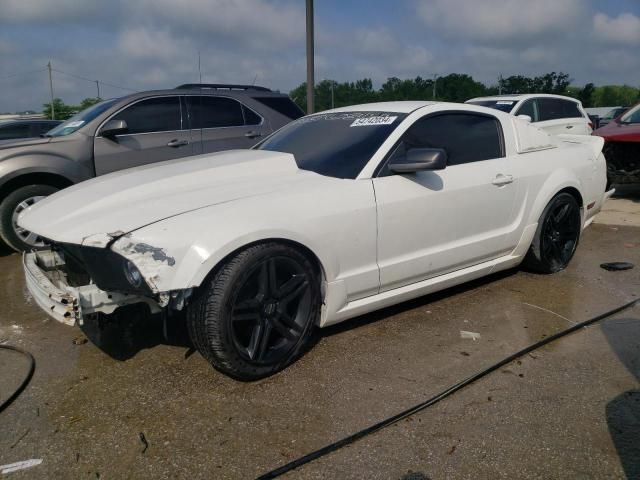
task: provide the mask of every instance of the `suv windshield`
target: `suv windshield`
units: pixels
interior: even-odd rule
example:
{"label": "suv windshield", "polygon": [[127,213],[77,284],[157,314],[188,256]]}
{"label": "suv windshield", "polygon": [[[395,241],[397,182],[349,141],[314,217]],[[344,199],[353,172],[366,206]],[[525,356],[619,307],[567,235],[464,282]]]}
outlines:
{"label": "suv windshield", "polygon": [[465,103],[480,106],[482,106],[499,110],[508,113],[510,113],[514,106],[516,105],[517,101],[513,100],[483,100],[479,101],[469,101]]}
{"label": "suv windshield", "polygon": [[304,117],[285,126],[256,146],[255,149],[292,153],[300,169],[313,171],[322,175],[339,178],[355,179],[360,172],[389,135],[407,115],[403,113],[387,112],[344,112],[320,114]]}
{"label": "suv windshield", "polygon": [[57,137],[69,135],[79,129],[87,123],[95,118],[116,103],[118,99],[111,99],[96,104],[78,113],[59,125],[47,132],[44,136],[49,137]]}
{"label": "suv windshield", "polygon": [[640,104],[639,104],[627,112],[627,113],[620,117],[620,123],[624,124],[628,124],[633,123],[633,124],[640,123]]}

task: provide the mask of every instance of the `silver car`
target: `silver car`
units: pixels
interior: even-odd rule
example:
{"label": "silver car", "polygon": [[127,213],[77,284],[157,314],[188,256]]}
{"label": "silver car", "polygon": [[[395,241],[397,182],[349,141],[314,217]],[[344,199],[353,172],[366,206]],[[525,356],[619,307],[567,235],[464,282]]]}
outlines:
{"label": "silver car", "polygon": [[119,170],[146,164],[223,150],[250,148],[263,137],[304,114],[287,95],[257,86],[206,84],[186,84],[171,90],[142,92],[120,98],[103,101],[81,112],[49,131],[43,137],[17,141],[0,142],[0,236],[7,245],[18,251],[44,246],[44,239],[17,226],[17,218],[21,211],[50,194],[87,179]]}

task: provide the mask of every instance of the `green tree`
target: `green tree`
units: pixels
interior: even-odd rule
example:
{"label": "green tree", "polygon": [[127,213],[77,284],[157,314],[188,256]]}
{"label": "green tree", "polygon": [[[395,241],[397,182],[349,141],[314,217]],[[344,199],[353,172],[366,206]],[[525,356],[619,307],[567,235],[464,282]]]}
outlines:
{"label": "green tree", "polygon": [[577,97],[582,103],[584,107],[588,108],[593,106],[593,98],[595,90],[595,85],[592,83],[587,83],[582,89],[578,91]]}
{"label": "green tree", "polygon": [[[54,98],[53,102],[55,118],[57,120],[65,120],[69,118],[76,113],[78,107],[70,105],[66,105],[60,98]],[[43,104],[43,113],[47,119],[51,119],[53,118],[52,114],[51,103],[47,103]]]}
{"label": "green tree", "polygon": [[78,111],[81,111],[102,101],[103,99],[99,97],[90,97],[83,99],[78,107]]}

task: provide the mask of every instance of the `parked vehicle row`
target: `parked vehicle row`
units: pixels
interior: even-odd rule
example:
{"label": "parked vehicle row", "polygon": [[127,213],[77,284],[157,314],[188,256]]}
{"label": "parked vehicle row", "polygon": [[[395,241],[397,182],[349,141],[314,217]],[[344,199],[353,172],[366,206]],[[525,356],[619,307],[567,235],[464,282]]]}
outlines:
{"label": "parked vehicle row", "polygon": [[[476,105],[421,102],[391,102],[342,108],[300,118],[279,129],[250,150],[234,150],[114,172],[76,185],[31,206],[18,219],[18,227],[48,240],[51,247],[24,255],[26,283],[37,304],[57,320],[73,325],[95,314],[108,315],[131,304],[144,304],[153,312],[184,311],[192,343],[215,368],[235,378],[250,380],[270,375],[292,363],[304,350],[316,325],[322,327],[520,264],[538,272],[551,273],[564,269],[576,250],[581,233],[612,192],[605,192],[606,168],[601,151],[603,138],[584,135],[554,136],[513,115]],[[130,120],[102,116],[104,124]]]}
{"label": "parked vehicle row", "polygon": [[256,86],[207,84],[186,84],[172,90],[143,92],[101,102],[79,113],[46,133],[45,138],[32,138],[0,145],[0,238],[8,245],[16,250],[26,250],[43,246],[43,238],[16,225],[17,218],[23,210],[58,190],[88,179],[115,171],[146,164],[235,148],[250,148],[258,140],[304,114],[287,95]]}

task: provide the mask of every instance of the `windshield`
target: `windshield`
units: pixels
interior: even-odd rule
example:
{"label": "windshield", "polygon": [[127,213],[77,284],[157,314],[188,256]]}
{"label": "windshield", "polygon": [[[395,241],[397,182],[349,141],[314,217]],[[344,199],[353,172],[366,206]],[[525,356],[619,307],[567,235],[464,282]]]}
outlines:
{"label": "windshield", "polygon": [[78,113],[59,125],[48,131],[45,135],[47,137],[59,137],[68,135],[76,131],[105,111],[118,101],[118,99],[110,99],[94,105]]}
{"label": "windshield", "polygon": [[499,110],[505,112],[510,113],[517,101],[513,100],[483,100],[479,101],[470,101],[465,103],[480,106],[482,106]]}
{"label": "windshield", "polygon": [[345,112],[321,114],[304,117],[287,125],[257,145],[256,149],[292,153],[300,169],[313,171],[322,175],[339,178],[355,179],[374,154],[399,123],[407,116],[403,113],[387,112]]}
{"label": "windshield", "polygon": [[620,123],[627,124],[634,123],[632,124],[640,123],[640,103],[634,107],[635,108],[630,109],[627,113],[620,117]]}

